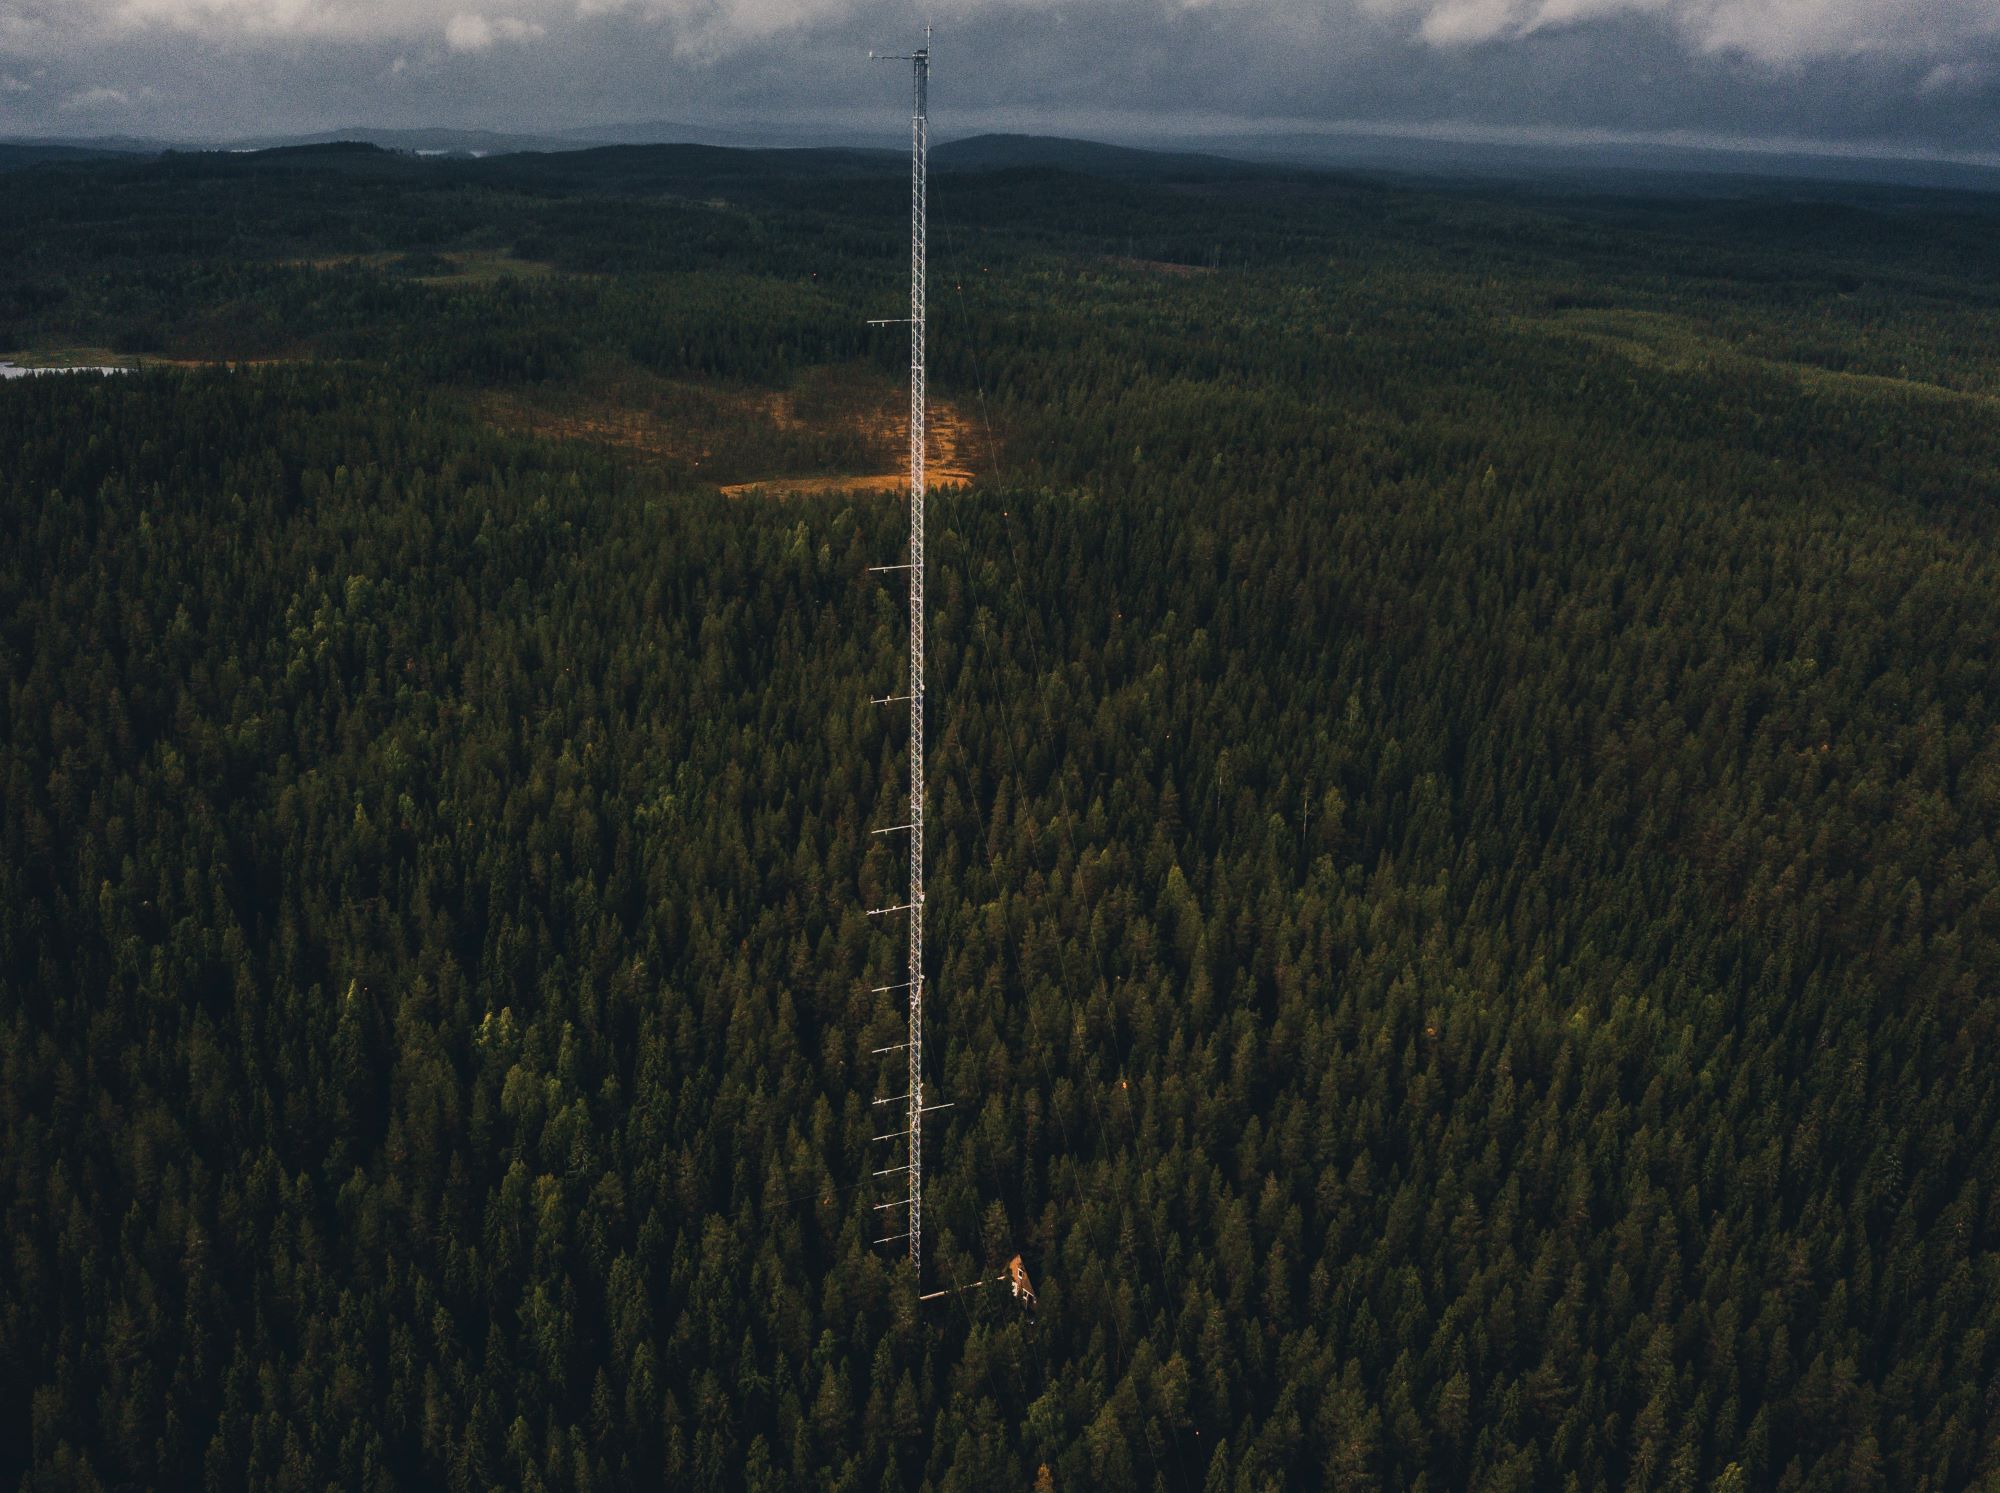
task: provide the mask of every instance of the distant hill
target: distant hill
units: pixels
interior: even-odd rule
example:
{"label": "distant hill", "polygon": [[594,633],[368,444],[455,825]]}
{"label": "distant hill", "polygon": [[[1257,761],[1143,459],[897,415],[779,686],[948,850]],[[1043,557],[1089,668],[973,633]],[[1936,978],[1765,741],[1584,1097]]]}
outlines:
{"label": "distant hill", "polygon": [[[1543,190],[1618,197],[1733,198],[1803,190],[1810,193],[1926,190],[2000,196],[2000,169],[1967,162],[1640,145],[1539,145],[1423,139],[1355,133],[1189,136],[1151,146],[1019,133],[987,133],[934,144],[933,167],[948,174],[1052,169],[1104,180],[1221,182],[1359,172],[1392,178],[1527,183]],[[0,171],[169,155],[295,160],[285,152],[353,145],[376,148],[388,158],[426,157],[483,161],[488,167],[581,189],[645,190],[729,178],[741,184],[819,174],[871,174],[891,167],[903,152],[859,145],[841,132],[776,127],[714,128],[678,121],[648,121],[540,132],[354,126],[308,134],[219,141],[169,141],[139,137],[39,137],[0,142]],[[345,157],[340,164],[353,168],[366,158]]]}
{"label": "distant hill", "polygon": [[1020,134],[986,134],[940,144],[932,149],[932,163],[941,170],[982,171],[1028,168],[1060,169],[1082,174],[1152,180],[1192,176],[1203,177],[1232,176],[1269,171],[1272,167],[1215,154],[1114,145],[1089,140]]}
{"label": "distant hill", "polygon": [[1587,190],[1669,192],[1677,196],[1734,195],[1768,182],[1828,184],[1891,184],[1935,189],[1987,192],[2000,191],[2000,168],[1968,160],[1743,148],[1687,143],[1577,143],[1476,140],[1347,130],[1320,132],[1257,132],[1217,136],[1193,134],[1159,142],[1163,150],[1221,154],[1240,159],[1328,170],[1360,170],[1430,178],[1526,180]]}
{"label": "distant hill", "polygon": [[164,173],[185,177],[254,177],[262,174],[329,172],[360,178],[392,178],[425,170],[424,165],[409,154],[361,141],[336,141],[318,144],[289,145],[263,149],[173,149],[161,153],[154,165]]}
{"label": "distant hill", "polygon": [[772,126],[734,128],[707,126],[683,121],[653,120],[580,127],[554,132],[554,149],[574,149],[613,145],[691,144],[745,149],[784,149],[837,147],[856,144],[862,137],[824,129]]}
{"label": "distant hill", "polygon": [[861,176],[880,177],[905,167],[898,153],[844,148],[796,149],[752,149],[693,144],[609,146],[516,154],[485,160],[469,168],[486,177],[548,190],[645,192],[753,186],[760,183]]}
{"label": "distant hill", "polygon": [[[935,143],[932,160],[941,172],[1049,169],[1123,180],[1231,179],[1268,172],[1361,171],[1407,177],[1529,181],[1566,190],[1692,197],[1762,191],[1777,183],[1888,185],[1982,193],[2000,192],[2000,167],[1970,159],[1957,160],[1766,150],[1690,144],[1604,143],[1580,144],[1464,140],[1354,130],[1320,132],[1270,131],[1223,135],[1192,134],[1140,144],[1021,133],[989,133]],[[468,158],[585,153],[613,147],[694,147],[734,152],[872,151],[865,136],[843,126],[745,125],[722,127],[677,120],[650,120],[539,130],[380,127],[358,124],[320,131],[222,139],[45,136],[0,141],[0,171],[45,164],[181,152],[253,152],[358,141],[408,155]]]}
{"label": "distant hill", "polygon": [[486,156],[532,151],[573,148],[557,136],[537,133],[442,128],[390,129],[355,126],[298,135],[274,136],[233,142],[233,148],[267,149],[358,142],[396,151],[419,154]]}
{"label": "distant hill", "polygon": [[0,171],[15,170],[38,165],[62,164],[119,158],[126,153],[78,146],[0,143]]}

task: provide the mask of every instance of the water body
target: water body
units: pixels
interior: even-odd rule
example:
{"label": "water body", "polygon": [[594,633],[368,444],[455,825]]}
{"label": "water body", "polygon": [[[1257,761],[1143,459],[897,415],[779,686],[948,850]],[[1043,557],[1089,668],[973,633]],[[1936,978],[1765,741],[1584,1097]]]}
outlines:
{"label": "water body", "polygon": [[103,366],[73,366],[37,367],[21,366],[10,362],[0,361],[0,380],[50,375],[87,373],[105,375],[124,373],[132,370],[123,367]]}

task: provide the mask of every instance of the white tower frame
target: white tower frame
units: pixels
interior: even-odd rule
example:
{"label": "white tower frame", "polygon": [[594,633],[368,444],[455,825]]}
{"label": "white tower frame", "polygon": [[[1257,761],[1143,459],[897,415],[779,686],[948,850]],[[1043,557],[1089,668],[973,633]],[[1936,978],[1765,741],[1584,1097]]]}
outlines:
{"label": "white tower frame", "polygon": [[926,385],[927,115],[928,45],[913,55],[910,442],[909,626],[910,630],[910,727],[908,1011],[908,1097],[907,1128],[909,1254],[914,1267],[922,1273],[923,970],[925,806],[925,528],[927,409]]}
{"label": "white tower frame", "polygon": [[[910,327],[911,335],[909,449],[910,487],[910,532],[908,565],[875,567],[879,570],[907,569],[909,577],[909,787],[908,823],[878,832],[906,831],[909,836],[909,895],[905,905],[872,910],[878,915],[904,911],[908,916],[907,988],[908,1032],[906,1043],[907,1095],[875,1100],[878,1106],[906,1100],[906,1165],[877,1171],[878,1176],[906,1173],[907,1195],[878,1208],[907,1207],[907,1252],[921,1284],[923,1232],[922,1120],[924,1113],[950,1105],[925,1106],[923,1093],[925,760],[925,526],[927,417],[926,339],[925,334],[927,251],[927,99],[929,28],[924,49],[888,60],[910,61],[913,79]],[[893,1131],[875,1139],[895,1139]]]}

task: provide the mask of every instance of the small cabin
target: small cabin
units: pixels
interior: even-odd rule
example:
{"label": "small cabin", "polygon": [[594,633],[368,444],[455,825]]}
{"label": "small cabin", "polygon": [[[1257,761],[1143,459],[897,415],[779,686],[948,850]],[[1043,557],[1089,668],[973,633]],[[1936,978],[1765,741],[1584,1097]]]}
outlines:
{"label": "small cabin", "polygon": [[1035,1309],[1036,1301],[1035,1293],[1021,1256],[1017,1254],[1008,1263],[1008,1276],[1013,1296],[1025,1309],[1031,1312]]}

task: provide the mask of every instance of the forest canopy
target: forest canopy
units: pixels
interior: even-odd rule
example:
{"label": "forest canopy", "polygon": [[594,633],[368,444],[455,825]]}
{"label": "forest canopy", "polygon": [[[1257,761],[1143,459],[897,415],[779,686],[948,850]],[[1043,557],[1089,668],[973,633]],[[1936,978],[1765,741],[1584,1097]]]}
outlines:
{"label": "forest canopy", "polygon": [[36,166],[8,175],[0,340],[19,359],[134,368],[0,383],[0,1473],[23,1488],[474,1488],[1960,1490],[2000,1480],[2000,653],[2000,257],[1987,198],[1762,184],[1680,195],[1436,186],[1184,161],[1140,177],[1029,169],[941,173],[933,189],[934,390],[968,471],[931,506],[931,999],[930,1286],[976,1280],[1023,1252],[1041,1299],[1031,1319],[1000,1289],[929,1303],[880,1233],[871,1137],[899,943],[864,911],[896,900],[900,735],[901,597],[866,568],[899,560],[906,514],[892,483],[897,336],[907,174],[896,159],[653,149],[444,163],[345,149]]}

